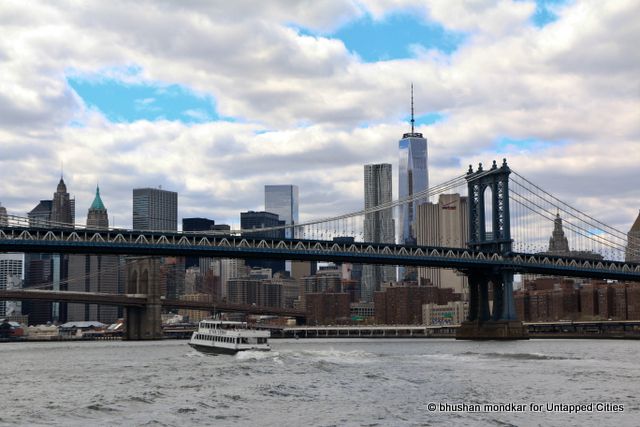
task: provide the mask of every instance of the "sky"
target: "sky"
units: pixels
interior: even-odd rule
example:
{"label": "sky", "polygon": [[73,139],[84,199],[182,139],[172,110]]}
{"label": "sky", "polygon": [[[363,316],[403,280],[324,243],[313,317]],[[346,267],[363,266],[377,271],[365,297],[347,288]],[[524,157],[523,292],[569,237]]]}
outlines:
{"label": "sky", "polygon": [[6,0],[0,3],[0,201],[10,214],[24,216],[42,199],[51,199],[61,173],[76,204],[76,222],[84,223],[98,183],[113,226],[131,227],[132,188],[158,187],[179,192],[179,218],[200,216],[238,225],[240,210],[264,210],[264,184],[297,184],[300,192],[300,218],[305,220],[341,214],[363,208],[363,164],[389,162],[397,175],[398,139],[409,130],[410,84],[414,85],[417,130],[428,139],[430,183],[437,184],[464,173],[470,164],[507,158],[511,168],[561,199],[621,230],[628,231],[640,207],[640,1],[635,0],[515,0],[378,0],[186,1],[32,2]]}

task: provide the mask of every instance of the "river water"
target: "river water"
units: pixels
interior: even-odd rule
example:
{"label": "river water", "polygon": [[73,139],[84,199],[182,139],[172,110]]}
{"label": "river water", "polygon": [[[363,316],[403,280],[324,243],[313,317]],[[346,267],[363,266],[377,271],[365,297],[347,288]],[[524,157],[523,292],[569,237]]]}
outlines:
{"label": "river water", "polygon": [[[231,425],[250,426],[370,426],[457,425],[490,426],[521,425],[640,426],[640,341],[588,340],[538,340],[511,342],[473,342],[438,339],[302,340],[273,340],[270,353],[247,352],[232,356],[203,355],[190,348],[185,341],[132,342],[0,343],[0,389],[3,393],[0,405],[0,426],[62,426],[125,425],[148,426]],[[582,413],[559,412],[571,407],[547,408],[547,404],[588,405]],[[484,404],[504,406],[477,409]]]}

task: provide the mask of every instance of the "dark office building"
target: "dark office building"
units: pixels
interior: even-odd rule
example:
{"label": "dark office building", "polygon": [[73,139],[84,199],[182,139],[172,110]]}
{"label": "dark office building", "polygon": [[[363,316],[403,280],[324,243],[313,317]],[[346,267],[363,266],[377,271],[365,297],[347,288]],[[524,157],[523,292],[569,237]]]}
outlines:
{"label": "dark office building", "polygon": [[[30,253],[25,255],[25,288],[32,288],[62,290],[66,290],[67,284],[69,255],[53,254]],[[41,200],[28,214],[30,226],[51,226],[72,228],[75,220],[75,199],[70,198],[65,182],[61,176],[52,200]],[[65,322],[67,317],[67,303],[35,302],[24,301],[22,307],[22,313],[29,315],[29,324],[38,324],[53,321]]]}
{"label": "dark office building", "polygon": [[[265,228],[283,226],[285,225],[285,221],[279,219],[279,215],[272,213],[263,211],[259,212],[249,211],[247,212],[241,212],[241,229],[244,230]],[[267,238],[282,239],[285,235],[284,229],[272,231],[251,233],[247,232],[243,232],[243,236],[258,238]]]}
{"label": "dark office building", "polygon": [[[195,217],[191,218],[182,218],[182,231],[188,232],[209,231],[229,231],[231,226],[224,224],[220,224],[216,225],[214,220],[206,218]],[[198,257],[187,257],[185,261],[185,269],[201,265]]]}
{"label": "dark office building", "polygon": [[[245,230],[284,226],[286,222],[279,219],[279,215],[272,213],[263,211],[259,212],[249,211],[247,212],[241,212],[241,229]],[[252,267],[270,268],[273,274],[285,270],[285,260],[246,260],[246,265]],[[254,233],[243,231],[243,236],[254,238],[281,239],[285,239],[285,228],[277,230],[262,232],[254,232]]]}
{"label": "dark office building", "polygon": [[215,221],[207,218],[194,217],[192,218],[182,218],[182,231],[204,231],[213,230],[215,225]]}

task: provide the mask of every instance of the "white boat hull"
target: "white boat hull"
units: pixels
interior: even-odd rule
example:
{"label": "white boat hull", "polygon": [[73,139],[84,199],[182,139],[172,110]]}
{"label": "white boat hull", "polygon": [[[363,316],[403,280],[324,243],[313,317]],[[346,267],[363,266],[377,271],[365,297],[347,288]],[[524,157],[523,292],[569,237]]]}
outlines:
{"label": "white boat hull", "polygon": [[201,352],[209,354],[227,354],[232,355],[242,351],[270,351],[270,348],[231,348],[215,346],[205,345],[190,342],[189,345],[193,348]]}

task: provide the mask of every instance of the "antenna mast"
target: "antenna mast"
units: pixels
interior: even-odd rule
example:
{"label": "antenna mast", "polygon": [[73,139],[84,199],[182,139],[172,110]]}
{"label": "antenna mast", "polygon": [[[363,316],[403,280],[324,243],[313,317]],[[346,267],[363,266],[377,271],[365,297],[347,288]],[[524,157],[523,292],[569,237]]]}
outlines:
{"label": "antenna mast", "polygon": [[413,135],[414,131],[414,122],[415,124],[414,115],[414,108],[413,89],[413,83],[411,83],[411,132]]}

